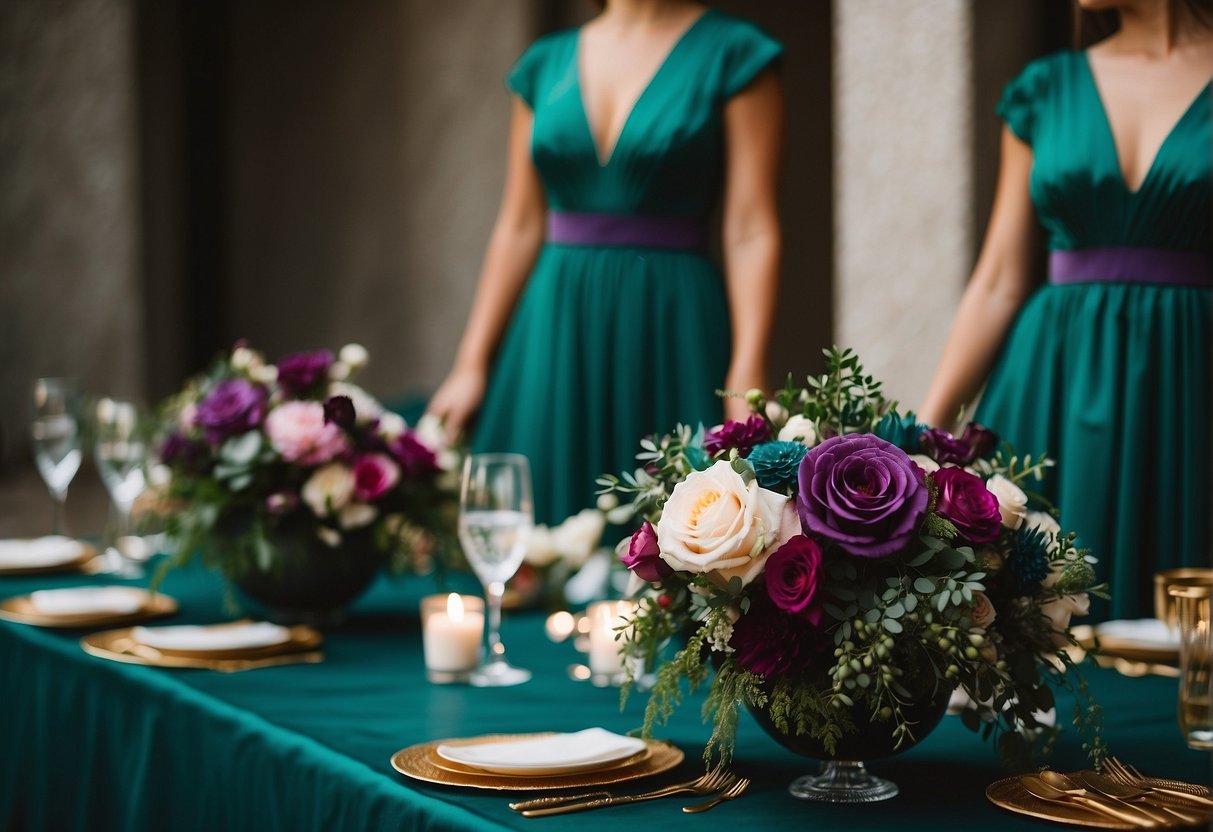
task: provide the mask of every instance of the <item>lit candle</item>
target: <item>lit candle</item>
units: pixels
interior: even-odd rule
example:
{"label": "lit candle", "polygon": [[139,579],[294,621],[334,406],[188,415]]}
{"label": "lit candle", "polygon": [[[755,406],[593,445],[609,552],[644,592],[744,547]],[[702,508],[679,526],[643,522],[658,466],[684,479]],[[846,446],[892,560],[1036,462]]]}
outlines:
{"label": "lit candle", "polygon": [[485,621],[483,600],[476,597],[450,593],[449,595],[427,596],[422,602],[423,649],[427,675],[432,682],[443,683],[466,681],[469,675],[480,663],[481,647]]}
{"label": "lit candle", "polygon": [[587,618],[589,622],[589,666],[594,678],[606,684],[615,683],[621,676],[624,668],[623,657],[620,652],[626,638],[617,631],[626,625],[635,609],[635,603],[627,601],[604,601],[591,604],[587,610]]}

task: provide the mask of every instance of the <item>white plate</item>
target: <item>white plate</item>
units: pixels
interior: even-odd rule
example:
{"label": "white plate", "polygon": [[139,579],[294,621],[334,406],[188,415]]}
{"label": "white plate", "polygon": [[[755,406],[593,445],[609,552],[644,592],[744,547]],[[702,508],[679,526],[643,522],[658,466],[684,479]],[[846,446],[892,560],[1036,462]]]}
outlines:
{"label": "white plate", "polygon": [[147,603],[149,596],[146,590],[134,587],[120,586],[85,586],[79,587],[34,591],[29,596],[31,605],[39,615],[75,615],[108,613],[127,614],[138,611]]}
{"label": "white plate", "polygon": [[1142,619],[1138,620],[1118,620],[1103,622],[1095,627],[1095,632],[1101,640],[1111,640],[1121,646],[1129,646],[1153,650],[1178,650],[1180,645],[1179,630],[1168,627],[1163,621],[1156,619]]}
{"label": "white plate", "polygon": [[161,650],[194,651],[220,651],[267,647],[285,643],[290,640],[291,634],[288,628],[266,622],[244,623],[201,626],[189,625],[132,628],[131,637],[141,644]]}
{"label": "white plate", "polygon": [[570,773],[588,770],[625,759],[646,749],[644,740],[618,735],[600,728],[592,728],[577,732],[524,739],[514,742],[501,742],[470,744],[440,744],[434,751],[443,759],[466,766],[498,774],[534,775],[556,773]]}
{"label": "white plate", "polygon": [[0,540],[0,569],[30,569],[50,567],[65,564],[81,558],[87,549],[84,543],[67,537],[53,535],[31,539],[12,539]]}

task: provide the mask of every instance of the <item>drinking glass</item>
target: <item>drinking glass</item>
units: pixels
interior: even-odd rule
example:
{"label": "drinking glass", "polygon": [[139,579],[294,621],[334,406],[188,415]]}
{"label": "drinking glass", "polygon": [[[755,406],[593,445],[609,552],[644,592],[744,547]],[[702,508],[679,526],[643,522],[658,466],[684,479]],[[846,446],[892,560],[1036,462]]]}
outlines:
{"label": "drinking glass", "polygon": [[37,468],[48,489],[54,504],[52,526],[53,534],[65,534],[64,509],[69,485],[78,471],[82,460],[81,443],[78,417],[79,397],[73,380],[62,378],[38,378],[33,385],[31,415],[31,439]]}
{"label": "drinking glass", "polygon": [[114,506],[115,526],[111,545],[106,548],[105,556],[108,568],[112,571],[127,577],[140,577],[143,571],[135,562],[136,552],[126,550],[131,534],[131,516],[134,502],[147,488],[147,467],[149,459],[149,444],[144,432],[146,426],[140,417],[138,407],[132,402],[104,397],[97,402],[94,417],[94,453],[96,465]]}
{"label": "drinking glass", "polygon": [[463,472],[458,529],[461,543],[470,564],[485,588],[488,610],[488,654],[485,663],[472,674],[470,681],[475,686],[507,686],[523,683],[532,676],[529,671],[511,666],[507,661],[499,631],[505,583],[516,573],[524,558],[527,541],[534,523],[529,464],[525,456],[514,454],[477,454],[466,457]]}
{"label": "drinking glass", "polygon": [[1213,750],[1213,715],[1210,708],[1211,688],[1213,679],[1213,586],[1170,585],[1167,592],[1175,601],[1180,633],[1179,725],[1189,747],[1200,750]]}

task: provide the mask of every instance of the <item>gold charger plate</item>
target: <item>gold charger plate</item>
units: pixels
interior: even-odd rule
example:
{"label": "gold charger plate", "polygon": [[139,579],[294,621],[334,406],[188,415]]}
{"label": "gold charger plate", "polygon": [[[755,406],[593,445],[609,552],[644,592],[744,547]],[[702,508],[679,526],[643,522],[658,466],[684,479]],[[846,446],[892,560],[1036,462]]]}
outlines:
{"label": "gold charger plate", "polygon": [[[1139,825],[1121,821],[1086,808],[1080,805],[1042,800],[1030,794],[1016,775],[996,781],[986,789],[986,796],[994,804],[1016,813],[1078,827],[1125,830],[1143,828]],[[1177,789],[1208,797],[1208,790],[1192,784],[1146,778],[1144,784]],[[1154,829],[1182,829],[1191,827],[1176,818],[1174,823],[1155,825]],[[1146,805],[1177,805],[1174,799],[1159,794],[1157,802]]]}
{"label": "gold charger plate", "polygon": [[163,594],[153,594],[149,592],[141,608],[132,612],[98,612],[74,614],[50,614],[39,612],[28,596],[17,596],[0,601],[0,619],[42,627],[57,628],[82,628],[121,625],[170,615],[178,612],[179,606],[176,600]]}
{"label": "gold charger plate", "polygon": [[286,642],[265,647],[212,651],[175,651],[161,650],[139,643],[132,635],[131,628],[121,628],[92,634],[80,639],[81,647],[90,654],[113,661],[162,667],[207,669],[230,672],[297,663],[318,663],[325,657],[320,649],[324,637],[315,629],[305,626],[290,627],[290,637]]}
{"label": "gold charger plate", "polygon": [[79,556],[70,560],[45,566],[7,567],[0,566],[0,577],[11,576],[23,576],[71,572],[84,570],[85,566],[98,556],[97,550],[89,544],[82,544],[84,548]]}
{"label": "gold charger plate", "polygon": [[[417,744],[396,752],[391,758],[391,765],[398,772],[413,779],[436,784],[500,791],[528,791],[582,788],[614,784],[656,775],[674,768],[684,759],[684,753],[679,748],[662,741],[648,740],[648,750],[626,765],[611,766],[563,775],[505,775],[474,771],[457,771],[434,764],[435,750],[439,744],[465,744],[489,742],[509,742],[551,735],[548,733],[513,735],[489,735],[473,738],[446,739]],[[443,761],[444,765],[453,765],[448,761]]]}

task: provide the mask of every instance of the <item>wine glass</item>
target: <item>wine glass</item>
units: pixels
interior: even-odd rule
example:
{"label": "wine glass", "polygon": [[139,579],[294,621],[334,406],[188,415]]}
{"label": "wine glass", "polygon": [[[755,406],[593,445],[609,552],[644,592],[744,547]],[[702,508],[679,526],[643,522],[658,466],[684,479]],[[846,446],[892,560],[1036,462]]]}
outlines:
{"label": "wine glass", "polygon": [[34,382],[31,412],[31,439],[37,468],[48,489],[54,504],[52,530],[55,535],[65,534],[64,509],[69,485],[78,471],[82,460],[81,443],[78,417],[79,397],[73,380],[62,378],[39,378]]}
{"label": "wine glass", "polygon": [[511,666],[507,661],[499,632],[503,596],[506,582],[516,573],[524,558],[527,541],[534,523],[529,465],[526,457],[515,454],[477,454],[466,457],[463,472],[458,529],[459,537],[468,560],[485,588],[488,610],[488,656],[484,664],[472,674],[470,681],[474,686],[510,686],[525,682],[532,676],[529,671]]}
{"label": "wine glass", "polygon": [[131,556],[138,553],[126,551],[131,533],[131,514],[136,499],[145,491],[147,484],[146,472],[149,454],[149,446],[137,406],[132,402],[104,397],[97,402],[94,417],[94,453],[96,465],[113,503],[116,520],[112,543],[105,551],[108,570],[127,577],[142,577],[142,569],[133,562]]}

